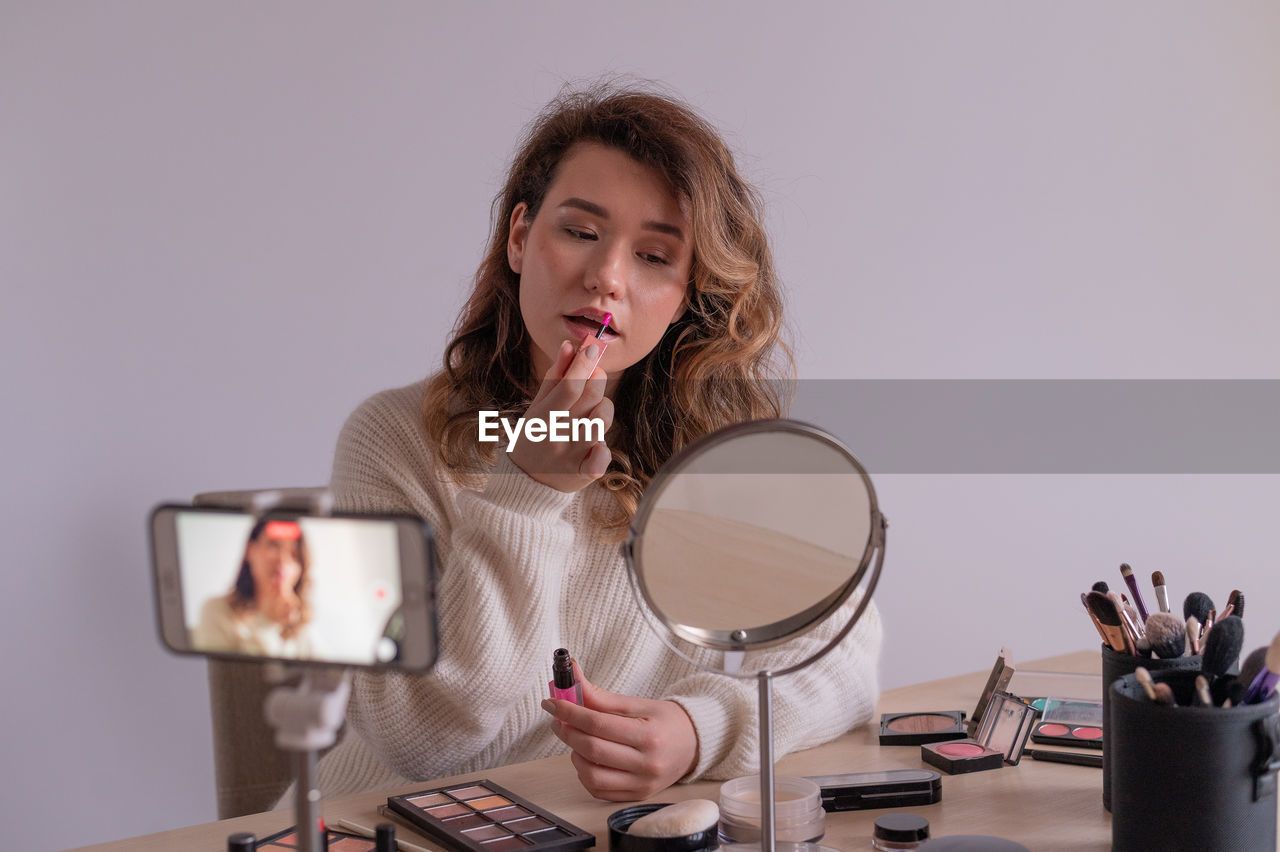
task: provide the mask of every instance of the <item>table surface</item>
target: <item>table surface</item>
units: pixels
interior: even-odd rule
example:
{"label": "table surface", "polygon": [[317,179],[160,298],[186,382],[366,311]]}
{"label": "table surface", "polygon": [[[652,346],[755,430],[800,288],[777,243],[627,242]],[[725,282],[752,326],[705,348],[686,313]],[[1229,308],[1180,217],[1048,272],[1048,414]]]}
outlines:
{"label": "table surface", "polygon": [[[1098,768],[1024,759],[1016,766],[955,776],[943,775],[941,802],[893,810],[920,814],[930,821],[932,835],[987,834],[1013,839],[1036,851],[1110,849],[1110,818],[1101,804],[1102,773]],[[491,769],[483,772],[327,800],[322,809],[331,826],[343,817],[371,827],[381,820],[376,809],[389,796],[435,787],[442,782],[487,778],[596,835],[599,849],[608,848],[607,816],[625,805],[592,799],[580,785],[567,755]],[[878,770],[931,768],[921,760],[919,747],[878,745],[878,716],[872,721],[827,744],[779,759],[776,772],[787,775],[821,775]],[[246,830],[262,837],[293,825],[291,810],[257,814],[89,847],[85,850],[224,852],[227,835]],[[884,691],[877,712],[929,711],[963,709],[970,714],[989,670]],[[841,850],[869,849],[874,819],[888,810],[828,813],[823,844]],[[1100,655],[1095,649],[1017,664],[1020,669],[1100,674]],[[654,797],[653,801],[677,801],[690,798],[718,799],[720,780],[674,786]],[[442,847],[398,825],[397,836],[436,851]],[[784,678],[774,689],[786,688]]]}

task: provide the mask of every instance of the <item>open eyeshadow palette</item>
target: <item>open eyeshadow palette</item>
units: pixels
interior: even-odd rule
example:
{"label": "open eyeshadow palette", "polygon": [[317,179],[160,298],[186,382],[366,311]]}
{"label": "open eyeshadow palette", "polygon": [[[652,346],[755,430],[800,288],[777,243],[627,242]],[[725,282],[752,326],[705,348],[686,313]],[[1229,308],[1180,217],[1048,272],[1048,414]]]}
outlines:
{"label": "open eyeshadow palette", "polygon": [[1037,743],[1103,749],[1102,702],[1057,698],[1047,698],[1033,701],[1031,706],[1038,706],[1042,713],[1041,719],[1032,731],[1031,740]]}
{"label": "open eyeshadow palette", "polygon": [[[325,848],[331,852],[375,852],[375,840],[330,829],[325,832],[327,843]],[[256,850],[296,850],[301,848],[301,840],[296,831],[296,827],[291,827],[283,831],[257,841]]]}
{"label": "open eyeshadow palette", "polygon": [[488,780],[477,780],[388,798],[388,806],[435,840],[450,848],[472,852],[539,852],[543,850],[571,850],[595,845],[595,836],[569,823]]}

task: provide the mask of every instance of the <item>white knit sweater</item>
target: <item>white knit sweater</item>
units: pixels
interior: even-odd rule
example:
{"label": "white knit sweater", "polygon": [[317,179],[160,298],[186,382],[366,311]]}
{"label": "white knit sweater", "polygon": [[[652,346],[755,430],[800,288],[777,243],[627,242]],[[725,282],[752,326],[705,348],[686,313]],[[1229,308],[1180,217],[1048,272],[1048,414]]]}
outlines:
{"label": "white knit sweater", "polygon": [[[617,693],[679,702],[693,721],[698,739],[698,763],[687,779],[733,777],[758,771],[757,692],[754,682],[701,671],[671,652],[648,626],[631,591],[620,545],[599,540],[591,510],[614,498],[597,484],[568,495],[528,478],[499,448],[497,465],[480,490],[467,490],[437,470],[420,414],[425,382],[377,394],[352,413],[338,440],[332,483],[337,508],[349,511],[398,511],[423,516],[434,530],[439,559],[440,659],[426,675],[362,673],[353,682],[347,737],[318,764],[319,783],[326,796],[475,771],[565,752],[539,703],[548,696],[552,650],[567,646],[594,684]],[[774,689],[774,734],[776,755],[820,744],[871,718],[878,692],[877,667],[883,627],[873,604],[841,646],[810,668],[778,680]]]}

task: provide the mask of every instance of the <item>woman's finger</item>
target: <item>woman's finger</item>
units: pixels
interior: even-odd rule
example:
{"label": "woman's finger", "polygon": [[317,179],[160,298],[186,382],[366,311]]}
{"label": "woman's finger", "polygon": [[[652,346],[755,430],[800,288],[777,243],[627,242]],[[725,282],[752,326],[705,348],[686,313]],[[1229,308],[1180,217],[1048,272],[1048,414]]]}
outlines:
{"label": "woman's finger", "polygon": [[543,378],[538,392],[533,401],[535,405],[547,396],[558,383],[563,379],[565,372],[575,356],[574,348],[569,340],[564,340],[561,345],[555,360]]}
{"label": "woman's finger", "polygon": [[636,801],[647,797],[652,793],[637,783],[637,778],[629,773],[593,763],[575,752],[570,756],[579,779],[583,786],[593,797],[607,801]]}

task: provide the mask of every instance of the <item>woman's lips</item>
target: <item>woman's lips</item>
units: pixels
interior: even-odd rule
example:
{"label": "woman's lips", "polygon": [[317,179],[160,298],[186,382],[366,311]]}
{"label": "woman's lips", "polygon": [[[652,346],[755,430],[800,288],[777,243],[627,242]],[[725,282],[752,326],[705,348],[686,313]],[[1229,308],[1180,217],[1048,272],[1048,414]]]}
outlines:
{"label": "woman's lips", "polygon": [[[580,341],[589,336],[594,337],[600,328],[600,324],[581,317],[565,315],[565,323],[571,334]],[[618,335],[610,328],[600,337],[601,343],[609,343],[617,339]]]}

